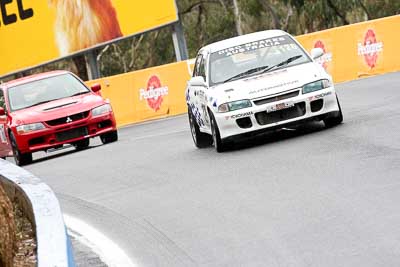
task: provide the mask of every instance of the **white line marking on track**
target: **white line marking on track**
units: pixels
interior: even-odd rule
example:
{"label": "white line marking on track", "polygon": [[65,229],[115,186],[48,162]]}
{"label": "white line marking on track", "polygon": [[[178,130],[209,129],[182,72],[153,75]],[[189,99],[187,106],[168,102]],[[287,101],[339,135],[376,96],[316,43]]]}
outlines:
{"label": "white line marking on track", "polygon": [[139,126],[143,125],[152,124],[156,122],[160,122],[172,120],[177,118],[186,117],[187,117],[187,113],[184,113],[180,114],[174,115],[167,117],[159,118],[155,119],[151,119],[146,121],[131,123],[120,126],[119,129],[128,128],[135,126]]}
{"label": "white line marking on track", "polygon": [[128,139],[131,141],[144,140],[142,139],[154,138],[167,135],[177,134],[181,133],[188,132],[191,130],[189,129],[185,130],[182,130],[166,132],[152,135],[149,135],[133,138]]}
{"label": "white line marking on track", "polygon": [[76,218],[70,216],[64,213],[64,220],[67,227],[70,235],[89,248],[100,257],[101,260],[110,267],[136,267],[136,266],[120,247],[107,237],[96,229],[84,222]]}

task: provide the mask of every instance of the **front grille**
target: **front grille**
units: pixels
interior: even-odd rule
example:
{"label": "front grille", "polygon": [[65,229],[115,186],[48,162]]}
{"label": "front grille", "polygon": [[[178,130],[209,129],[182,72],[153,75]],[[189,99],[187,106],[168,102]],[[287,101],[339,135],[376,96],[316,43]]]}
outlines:
{"label": "front grille", "polygon": [[65,124],[76,121],[84,119],[88,117],[89,113],[89,111],[84,111],[86,112],[83,112],[60,118],[54,120],[46,121],[45,123],[50,126],[56,126]]}
{"label": "front grille", "polygon": [[290,98],[295,97],[299,95],[299,90],[295,91],[279,95],[271,97],[255,100],[254,101],[255,104],[257,105],[261,105],[278,101]]}
{"label": "front grille", "polygon": [[62,132],[56,133],[56,139],[59,143],[60,142],[76,138],[81,137],[88,135],[88,131],[87,127],[79,127],[81,128],[77,128]]}
{"label": "front grille", "polygon": [[321,110],[323,106],[323,99],[317,99],[319,100],[315,100],[311,102],[310,101],[311,110],[312,112],[316,112]]}
{"label": "front grille", "polygon": [[98,124],[98,128],[103,129],[101,128],[111,127],[112,125],[112,124],[111,120],[105,120],[107,121],[103,121],[99,123]]}
{"label": "front grille", "polygon": [[282,121],[291,119],[302,116],[306,113],[305,102],[299,102],[301,103],[296,103],[293,107],[268,113],[266,112],[260,112],[255,114],[256,119],[259,125],[265,125]]}
{"label": "front grille", "polygon": [[34,138],[29,140],[29,146],[33,146],[43,144],[45,141],[44,137],[37,137],[39,138]]}
{"label": "front grille", "polygon": [[244,118],[240,118],[236,120],[237,125],[241,128],[247,129],[245,128],[250,128],[252,127],[252,123],[250,117],[246,117]]}

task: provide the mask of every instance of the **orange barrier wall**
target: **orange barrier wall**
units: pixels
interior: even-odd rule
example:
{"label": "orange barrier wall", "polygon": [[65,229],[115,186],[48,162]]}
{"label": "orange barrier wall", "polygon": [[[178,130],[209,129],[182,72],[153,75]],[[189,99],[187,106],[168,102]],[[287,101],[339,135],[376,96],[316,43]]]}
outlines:
{"label": "orange barrier wall", "polygon": [[[296,37],[308,51],[315,47],[320,47],[324,49],[325,53],[320,62],[333,77],[336,83],[351,80],[362,77],[400,70],[400,15],[395,16],[312,33]],[[190,77],[190,70],[193,66],[193,60],[175,63],[91,81],[87,84],[100,83],[102,86],[102,95],[110,100],[115,113],[118,125],[121,126],[133,123],[180,114],[186,112],[185,91],[186,84]]]}
{"label": "orange barrier wall", "polygon": [[296,39],[309,51],[315,47],[320,47],[324,49],[325,53],[322,59],[322,63],[327,70],[333,77],[336,82],[340,82],[352,80],[362,77],[400,70],[400,57],[399,53],[400,37],[400,15],[364,22],[299,36]]}
{"label": "orange barrier wall", "polygon": [[102,97],[110,99],[116,118],[118,126],[122,126],[128,124],[180,114],[186,112],[185,91],[186,84],[190,77],[187,61],[175,63],[161,66],[100,79],[87,82],[88,86],[98,82],[102,87]]}

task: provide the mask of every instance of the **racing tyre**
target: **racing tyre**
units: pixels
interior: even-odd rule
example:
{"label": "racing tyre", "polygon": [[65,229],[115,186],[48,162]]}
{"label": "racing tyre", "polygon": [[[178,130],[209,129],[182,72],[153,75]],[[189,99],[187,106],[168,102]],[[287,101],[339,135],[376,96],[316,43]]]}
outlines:
{"label": "racing tyre", "polygon": [[221,140],[220,134],[217,123],[212,113],[210,112],[211,121],[212,137],[214,145],[214,146],[217,152],[219,152],[219,153],[227,151],[229,148],[228,143],[222,139]]}
{"label": "racing tyre", "polygon": [[22,154],[19,150],[17,145],[16,140],[13,134],[14,133],[10,133],[10,138],[13,155],[16,165],[21,166],[26,165],[32,163],[32,153],[26,153]]}
{"label": "racing tyre", "polygon": [[343,121],[343,116],[340,104],[338,99],[336,96],[337,100],[337,103],[339,107],[339,110],[336,116],[328,118],[324,120],[324,123],[327,128],[330,128],[338,125],[342,123]]}
{"label": "racing tyre", "polygon": [[87,138],[76,142],[73,144],[76,149],[79,150],[83,150],[89,147],[90,141],[90,140],[91,139]]}
{"label": "racing tyre", "polygon": [[197,148],[203,148],[211,146],[213,141],[212,137],[208,134],[200,132],[200,130],[196,120],[194,117],[190,108],[188,108],[188,115],[191,133],[193,140],[194,143]]}
{"label": "racing tyre", "polygon": [[106,144],[117,141],[118,139],[118,133],[117,131],[114,131],[110,132],[100,135],[101,142],[104,144]]}

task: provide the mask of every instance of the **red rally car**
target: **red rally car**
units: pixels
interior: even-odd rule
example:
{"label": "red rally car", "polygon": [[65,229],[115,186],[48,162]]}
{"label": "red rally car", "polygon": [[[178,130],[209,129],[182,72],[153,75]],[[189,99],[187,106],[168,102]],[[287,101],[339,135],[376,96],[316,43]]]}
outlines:
{"label": "red rally car", "polygon": [[4,158],[13,155],[17,165],[24,165],[32,162],[32,153],[38,151],[46,151],[52,148],[59,148],[66,144],[71,144],[78,149],[83,149],[89,146],[89,138],[99,136],[103,144],[117,141],[118,136],[114,114],[109,101],[102,98],[99,92],[101,88],[100,84],[94,85],[89,89],[76,75],[66,71],[53,71],[11,81],[0,85],[0,157]]}

